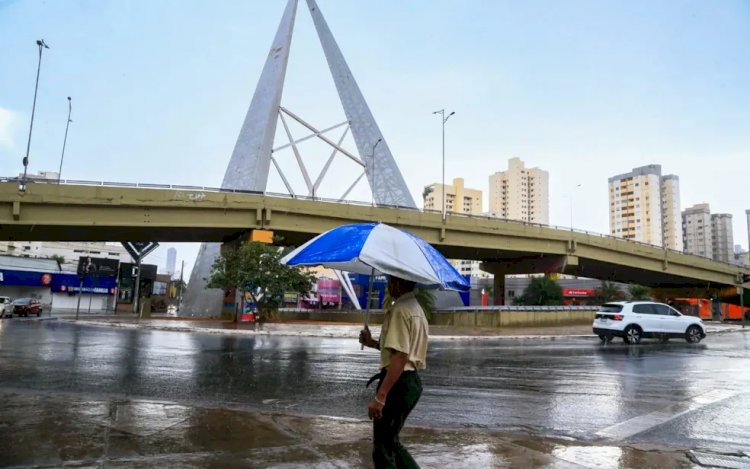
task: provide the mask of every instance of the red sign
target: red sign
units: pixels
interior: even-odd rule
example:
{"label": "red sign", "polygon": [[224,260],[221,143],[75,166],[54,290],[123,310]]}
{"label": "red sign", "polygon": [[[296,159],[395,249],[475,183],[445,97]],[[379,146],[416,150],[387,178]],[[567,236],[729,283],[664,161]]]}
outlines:
{"label": "red sign", "polygon": [[563,296],[568,297],[589,297],[594,295],[594,289],[571,289],[567,288],[563,290]]}
{"label": "red sign", "polygon": [[42,285],[50,285],[52,281],[52,275],[50,274],[43,274],[41,277],[41,281]]}

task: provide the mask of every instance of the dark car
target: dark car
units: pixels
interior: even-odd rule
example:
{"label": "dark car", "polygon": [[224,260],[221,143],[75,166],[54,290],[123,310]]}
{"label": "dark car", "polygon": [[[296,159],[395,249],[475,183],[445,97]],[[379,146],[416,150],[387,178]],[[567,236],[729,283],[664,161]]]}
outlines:
{"label": "dark car", "polygon": [[38,300],[30,298],[22,298],[20,299],[16,299],[13,303],[14,310],[13,313],[19,316],[27,316],[35,314],[38,318],[41,314],[42,310],[42,305]]}

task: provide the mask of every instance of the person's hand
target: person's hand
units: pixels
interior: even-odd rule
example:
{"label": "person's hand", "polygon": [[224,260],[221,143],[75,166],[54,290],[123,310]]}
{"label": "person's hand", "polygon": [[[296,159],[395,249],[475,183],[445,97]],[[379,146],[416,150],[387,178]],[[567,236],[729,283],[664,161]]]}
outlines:
{"label": "person's hand", "polygon": [[368,406],[368,416],[370,420],[377,419],[381,418],[384,406],[385,405],[376,399],[378,398],[372,400]]}
{"label": "person's hand", "polygon": [[371,333],[368,327],[366,326],[361,332],[359,336],[359,343],[366,346],[373,348],[377,347],[376,346],[376,341],[372,337]]}

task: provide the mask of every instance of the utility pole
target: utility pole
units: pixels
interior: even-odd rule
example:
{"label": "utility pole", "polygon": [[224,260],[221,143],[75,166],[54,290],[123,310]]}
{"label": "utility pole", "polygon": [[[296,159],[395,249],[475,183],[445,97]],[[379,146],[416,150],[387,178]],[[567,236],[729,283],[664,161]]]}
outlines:
{"label": "utility pole", "polygon": [[58,184],[60,184],[61,178],[61,173],[63,165],[65,151],[67,138],[68,134],[69,124],[73,121],[71,120],[72,106],[71,97],[67,98],[69,105],[69,111],[66,126],[64,140],[62,148],[61,156],[60,165],[58,173]]}
{"label": "utility pole", "polygon": [[450,117],[456,113],[452,112],[446,116],[445,113],[445,109],[441,109],[441,110],[433,112],[433,114],[440,114],[441,118],[442,126],[442,211],[443,221],[447,220],[446,219],[446,214],[445,173],[445,124]]}
{"label": "utility pole", "polygon": [[180,280],[179,286],[178,299],[177,312],[179,312],[181,307],[181,303],[183,294],[183,289],[184,267],[184,258],[181,263]]}

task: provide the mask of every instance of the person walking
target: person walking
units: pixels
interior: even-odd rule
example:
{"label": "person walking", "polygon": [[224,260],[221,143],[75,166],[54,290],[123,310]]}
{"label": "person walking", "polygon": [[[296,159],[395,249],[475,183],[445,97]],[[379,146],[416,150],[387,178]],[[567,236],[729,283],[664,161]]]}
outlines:
{"label": "person walking", "polygon": [[368,416],[373,422],[373,460],[376,469],[395,468],[419,468],[418,464],[400,442],[399,435],[408,416],[417,403],[422,393],[422,384],[417,370],[426,369],[426,358],[428,343],[428,323],[424,312],[415,295],[415,283],[410,281],[391,276],[388,280],[388,288],[391,298],[396,301],[386,309],[385,315],[379,340],[373,339],[367,326],[360,334],[359,341],[363,345],[380,350],[380,372],[371,378],[368,385],[377,379],[378,383],[375,397],[368,406]]}

